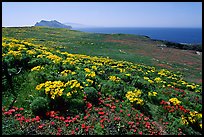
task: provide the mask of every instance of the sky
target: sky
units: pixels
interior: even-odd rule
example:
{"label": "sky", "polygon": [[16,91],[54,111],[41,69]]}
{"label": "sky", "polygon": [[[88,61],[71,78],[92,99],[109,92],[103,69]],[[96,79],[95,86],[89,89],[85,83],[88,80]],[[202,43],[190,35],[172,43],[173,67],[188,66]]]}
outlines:
{"label": "sky", "polygon": [[171,27],[202,28],[202,2],[2,2],[2,27],[34,26],[36,22],[43,20],[56,20],[62,23],[68,23],[66,22],[76,23],[98,27]]}

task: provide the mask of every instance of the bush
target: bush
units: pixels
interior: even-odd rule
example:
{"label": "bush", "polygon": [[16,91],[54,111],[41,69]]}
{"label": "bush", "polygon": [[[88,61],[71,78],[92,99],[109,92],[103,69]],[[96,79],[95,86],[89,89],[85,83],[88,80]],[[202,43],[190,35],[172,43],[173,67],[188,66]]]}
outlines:
{"label": "bush", "polygon": [[49,108],[48,104],[48,100],[46,98],[40,97],[36,97],[38,98],[34,99],[30,106],[32,111],[34,115],[36,115],[40,116],[45,117],[45,115]]}
{"label": "bush", "polygon": [[97,90],[95,88],[91,87],[85,87],[84,90],[85,94],[87,94],[87,101],[93,103],[94,104],[98,104],[99,103],[98,100],[99,97],[98,96]]}

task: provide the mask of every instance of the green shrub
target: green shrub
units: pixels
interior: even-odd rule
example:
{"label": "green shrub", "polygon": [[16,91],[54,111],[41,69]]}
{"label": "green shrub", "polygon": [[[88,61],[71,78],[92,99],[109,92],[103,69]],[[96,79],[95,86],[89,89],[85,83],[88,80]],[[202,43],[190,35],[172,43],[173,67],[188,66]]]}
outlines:
{"label": "green shrub", "polygon": [[92,102],[94,104],[98,104],[98,97],[99,99],[97,91],[95,88],[91,87],[86,87],[85,86],[84,91],[87,96],[87,101]]}
{"label": "green shrub", "polygon": [[34,99],[30,106],[32,111],[34,115],[42,116],[45,117],[45,115],[49,108],[48,104],[48,100],[46,98],[40,97],[36,97],[38,98]]}

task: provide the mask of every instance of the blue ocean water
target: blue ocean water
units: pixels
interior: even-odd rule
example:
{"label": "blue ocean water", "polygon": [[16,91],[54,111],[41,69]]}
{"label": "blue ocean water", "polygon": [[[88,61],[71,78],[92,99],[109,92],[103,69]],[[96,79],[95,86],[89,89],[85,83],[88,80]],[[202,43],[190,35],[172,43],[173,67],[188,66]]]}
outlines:
{"label": "blue ocean water", "polygon": [[202,42],[202,28],[124,28],[115,28],[107,27],[102,28],[73,28],[73,30],[79,30],[84,32],[103,33],[109,34],[116,33],[130,34],[143,35],[150,37],[152,39],[162,40],[166,40],[172,42],[180,43],[195,44],[201,44]]}

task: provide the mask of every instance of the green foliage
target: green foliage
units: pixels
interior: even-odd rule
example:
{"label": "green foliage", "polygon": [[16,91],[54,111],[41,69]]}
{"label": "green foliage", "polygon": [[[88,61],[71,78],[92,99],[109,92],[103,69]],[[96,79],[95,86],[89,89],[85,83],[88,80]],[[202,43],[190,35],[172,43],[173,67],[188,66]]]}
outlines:
{"label": "green foliage", "polygon": [[97,123],[95,126],[94,131],[96,135],[104,135],[104,132],[101,126],[100,127],[100,123]]}
{"label": "green foliage", "polygon": [[19,130],[20,128],[20,123],[19,123],[14,119],[12,117],[8,117],[4,116],[2,118],[2,135],[23,135],[24,133],[23,131]]}
{"label": "green foliage", "polygon": [[98,100],[99,96],[98,95],[98,91],[93,87],[85,87],[84,90],[85,95],[87,95],[87,101],[92,102],[94,104],[98,104],[99,103]]}
{"label": "green foliage", "polygon": [[47,99],[43,97],[37,97],[37,99],[36,97],[30,105],[32,111],[34,115],[43,116],[44,118],[46,113],[49,109],[49,103]]}

